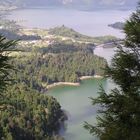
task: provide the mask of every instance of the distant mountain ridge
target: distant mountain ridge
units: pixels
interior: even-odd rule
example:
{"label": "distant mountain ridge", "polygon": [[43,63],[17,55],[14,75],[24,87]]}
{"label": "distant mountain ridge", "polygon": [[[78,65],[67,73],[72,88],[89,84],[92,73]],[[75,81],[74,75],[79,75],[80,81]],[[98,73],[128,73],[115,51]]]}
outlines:
{"label": "distant mountain ridge", "polygon": [[82,8],[80,7],[89,9],[104,8],[132,8],[136,7],[136,5],[138,1],[139,0],[0,0],[0,5],[4,5],[8,4],[7,5],[27,7],[42,6],[46,6],[44,7],[50,6],[67,7],[67,6],[73,8]]}

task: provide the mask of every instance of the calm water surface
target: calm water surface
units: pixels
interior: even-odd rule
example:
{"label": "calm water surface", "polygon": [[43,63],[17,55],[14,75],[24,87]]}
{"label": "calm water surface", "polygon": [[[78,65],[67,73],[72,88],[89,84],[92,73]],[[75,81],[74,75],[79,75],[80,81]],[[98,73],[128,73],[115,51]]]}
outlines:
{"label": "calm water surface", "polygon": [[90,12],[86,11],[66,10],[60,9],[41,9],[37,8],[39,9],[31,9],[17,10],[12,12],[11,15],[7,16],[7,18],[17,20],[17,21],[21,20],[24,22],[19,22],[19,24],[31,28],[35,27],[40,28],[47,28],[64,25],[72,28],[81,33],[88,35],[95,36],[112,35],[122,38],[120,37],[124,37],[124,34],[120,31],[107,26],[109,25],[107,24],[111,24],[117,21],[125,21],[129,16],[132,11],[120,11],[110,10],[104,11],[106,10],[94,11]]}
{"label": "calm water surface", "polygon": [[113,85],[109,80],[103,79],[92,79],[90,80],[86,80],[82,81],[81,86],[77,87],[65,86],[60,86],[49,90],[49,95],[51,95],[55,97],[60,103],[63,109],[66,110],[66,111],[68,115],[68,120],[66,123],[66,129],[64,132],[63,130],[60,132],[64,137],[67,140],[97,140],[97,138],[93,137],[87,133],[89,132],[83,128],[84,121],[87,121],[92,123],[95,122],[96,114],[97,107],[93,107],[91,104],[91,99],[90,101],[89,97],[98,97],[99,85],[103,85],[103,86],[105,89],[107,91],[113,87]]}

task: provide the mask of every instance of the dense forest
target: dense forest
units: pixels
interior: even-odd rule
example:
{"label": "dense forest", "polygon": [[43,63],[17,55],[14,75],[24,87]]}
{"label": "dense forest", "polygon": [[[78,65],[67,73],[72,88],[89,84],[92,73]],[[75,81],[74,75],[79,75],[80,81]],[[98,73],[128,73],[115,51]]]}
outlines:
{"label": "dense forest", "polygon": [[[3,140],[28,140],[26,139],[35,140],[44,140],[63,139],[58,136],[57,135],[61,124],[65,120],[65,116],[58,102],[52,97],[46,95],[40,94],[21,83],[17,83],[15,77],[12,76],[17,69],[16,69],[13,64],[12,66],[10,61],[14,62],[13,57],[9,57],[9,51],[14,51],[13,46],[17,43],[14,41],[9,41],[5,38],[1,36],[0,37],[0,91],[0,139]],[[22,75],[22,73],[19,74]]]}
{"label": "dense forest", "polygon": [[[95,99],[92,98],[92,103],[102,107],[97,111],[100,113],[97,119],[97,125],[92,125],[85,122],[85,128],[89,130],[90,133],[97,136],[102,140],[140,140],[140,93],[139,95],[140,87],[140,63],[139,58],[140,54],[139,50],[140,38],[140,10],[138,9],[127,22],[124,29],[126,34],[125,45],[125,49],[120,46],[118,47],[118,51],[114,57],[110,67],[108,67],[105,59],[94,54],[95,43],[107,43],[118,39],[111,37],[94,38],[82,35],[64,26],[50,29],[48,35],[55,35],[63,40],[56,39],[53,43],[47,44],[44,46],[39,46],[33,47],[30,44],[27,49],[24,45],[20,46],[17,41],[10,41],[11,39],[25,41],[24,43],[28,45],[28,41],[37,40],[42,40],[41,36],[33,35],[27,35],[19,34],[20,27],[13,21],[1,20],[0,23],[0,34],[1,34],[7,37],[0,36],[0,140],[65,140],[58,134],[61,126],[67,118],[67,117],[56,99],[43,93],[47,93],[47,85],[57,82],[80,82],[80,77],[83,76],[106,75],[114,80],[114,82],[120,87],[114,89],[108,94],[102,88],[100,91],[100,95]],[[0,0],[0,4],[3,6],[13,6],[22,7],[30,6],[33,2],[33,0]],[[56,4],[60,4],[74,3],[70,0],[66,1],[53,0],[51,1],[46,1],[51,5]],[[85,2],[92,4],[90,0]],[[38,0],[35,4],[41,4]],[[77,0],[77,4],[80,2]],[[16,51],[17,55],[14,55]],[[104,69],[106,66],[106,72]],[[43,0],[40,2],[44,3]]]}
{"label": "dense forest", "polygon": [[[9,39],[0,36],[0,48],[1,46],[0,55],[0,92],[1,90],[0,99],[0,140],[24,140],[28,139],[33,140],[62,140],[63,138],[59,136],[58,132],[61,125],[67,117],[62,110],[60,104],[54,98],[40,93],[45,92],[47,85],[52,83],[61,81],[76,82],[80,81],[80,76],[87,75],[94,75],[96,74],[103,75],[105,71],[101,69],[106,66],[106,61],[102,58],[94,55],[93,50],[94,44],[89,44],[73,43],[72,41],[56,42],[47,46],[43,48],[37,48],[35,49],[31,47],[29,50],[16,44],[15,45],[16,41],[9,41]],[[13,52],[14,54],[17,49],[17,56],[13,58]]]}
{"label": "dense forest", "polygon": [[[107,63],[104,59],[95,55],[94,54],[95,45],[94,42],[109,42],[117,39],[114,37],[109,38],[107,37],[102,37],[96,38],[83,35],[67,27],[63,26],[54,28],[48,30],[48,35],[53,35],[58,38],[53,38],[53,42],[48,45],[31,47],[33,46],[28,44],[26,48],[24,44],[20,45],[18,43],[15,49],[21,50],[15,58],[10,62],[14,65],[17,70],[13,76],[13,78],[16,78],[17,82],[25,85],[31,88],[43,93],[47,90],[47,86],[56,82],[80,82],[80,76],[86,76],[103,75],[103,69]],[[20,42],[24,41],[24,43],[37,40],[42,40],[42,34],[38,34],[36,33],[32,35],[26,35],[20,32],[21,26],[17,25],[15,21],[10,21],[3,18],[0,22],[1,30],[0,28],[0,33],[5,36],[9,39],[20,39]],[[63,38],[68,38],[64,41]],[[90,42],[84,42],[88,40]],[[59,36],[61,36],[60,38],[59,40]]]}
{"label": "dense forest", "polygon": [[1,117],[0,124],[0,139],[3,140],[24,140],[28,139],[33,140],[48,140],[53,139],[53,134],[55,138],[55,136],[60,128],[60,124],[64,121],[65,117],[58,102],[52,97],[51,97],[37,93],[34,91],[29,90],[28,88],[23,85],[19,84],[21,85],[11,86],[13,87],[9,86],[9,90],[5,93],[4,92],[0,100],[0,119]]}
{"label": "dense forest", "polygon": [[[0,89],[1,93],[0,94],[0,139],[4,140],[63,140],[63,138],[59,135],[59,131],[61,126],[67,118],[66,114],[65,114],[60,105],[55,98],[49,96],[41,93],[46,93],[47,89],[47,85],[52,84],[56,82],[80,82],[80,76],[86,76],[103,75],[104,71],[103,69],[107,64],[106,60],[98,56],[94,55],[94,49],[95,47],[93,38],[87,37],[78,33],[71,29],[69,33],[69,28],[64,27],[63,30],[67,30],[64,35],[74,32],[76,33],[71,37],[75,39],[75,41],[71,40],[54,39],[54,42],[48,45],[41,47],[39,46],[33,47],[30,45],[26,47],[15,41],[9,41],[12,39],[20,39],[20,42],[24,42],[25,44],[33,40],[35,41],[42,40],[41,36],[35,35],[25,35],[20,32],[21,27],[17,25],[15,21],[6,20],[2,18],[0,22],[0,34],[4,35],[5,37],[0,36]],[[90,42],[86,43],[82,43],[89,38]],[[51,34],[52,28],[49,33],[49,35]],[[56,37],[60,35],[56,33]],[[59,32],[62,31],[60,27]],[[79,36],[77,40],[77,35]]]}
{"label": "dense forest", "polygon": [[73,42],[70,40],[64,40],[66,41],[59,40],[55,40],[54,43],[50,44],[46,47],[41,48],[37,49],[37,51],[43,54],[50,53],[58,54],[59,53],[71,53],[80,51],[82,52],[89,53],[93,53],[94,55],[94,51],[95,47],[94,43],[89,43],[87,44],[83,43]]}
{"label": "dense forest", "polygon": [[[27,57],[28,56],[18,56],[14,62],[15,67],[20,71],[15,73],[17,80],[19,83],[23,83],[33,89],[35,89],[41,92],[45,92],[46,90],[47,85],[57,82],[79,82],[81,76],[92,76],[96,74],[99,75],[103,75],[105,71],[101,69],[105,67],[106,61],[102,58],[92,54],[93,53],[76,52],[72,52],[74,53],[63,53],[53,54],[55,53],[47,54],[33,54]],[[18,59],[19,60],[21,61],[19,63]]]}

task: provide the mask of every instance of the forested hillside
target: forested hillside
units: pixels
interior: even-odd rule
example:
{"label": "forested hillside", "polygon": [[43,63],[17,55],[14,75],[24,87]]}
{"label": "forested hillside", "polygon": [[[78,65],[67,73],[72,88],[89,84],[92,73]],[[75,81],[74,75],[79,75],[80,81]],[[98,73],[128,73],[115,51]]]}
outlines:
{"label": "forested hillside", "polygon": [[2,20],[0,24],[4,29],[0,29],[0,33],[4,35],[9,39],[20,39],[19,43],[15,49],[22,50],[16,53],[12,53],[12,56],[15,56],[14,60],[10,62],[15,66],[18,71],[13,75],[14,80],[16,78],[17,82],[22,84],[32,89],[43,93],[47,91],[47,86],[54,83],[59,82],[70,82],[75,83],[80,82],[80,76],[86,76],[103,75],[104,73],[103,69],[107,64],[106,60],[102,58],[95,55],[94,54],[95,45],[94,42],[99,44],[100,43],[104,43],[117,40],[117,38],[113,37],[100,37],[96,38],[83,35],[71,29],[64,26],[55,28],[48,30],[28,30],[20,29],[20,26],[17,26],[14,21]]}
{"label": "forested hillside", "polygon": [[55,139],[55,133],[57,135],[60,128],[60,124],[65,120],[65,117],[58,102],[52,97],[51,97],[34,92],[36,91],[31,91],[29,88],[24,86],[20,84],[16,85],[18,86],[11,86],[7,87],[11,90],[9,90],[0,97],[0,119],[1,117],[0,124],[0,139],[3,140],[12,140],[10,139],[17,140],[23,140],[27,139],[32,140],[38,139],[42,140],[46,140]]}
{"label": "forested hillside", "polygon": [[93,42],[94,43],[105,43],[113,41],[117,41],[119,39],[113,36],[108,36],[96,37],[92,37],[85,35],[79,33],[72,29],[67,27],[64,25],[61,26],[59,27],[60,26],[53,28],[49,29],[49,34],[54,35],[61,36],[66,38],[67,36],[70,40],[71,39],[78,41],[81,41],[85,43]]}
{"label": "forested hillside", "polygon": [[[13,65],[9,62],[14,58],[9,56],[9,53],[16,50],[13,50],[13,46],[16,45],[16,41],[9,41],[5,38],[1,36],[0,37],[0,91],[0,139],[3,140],[28,140],[26,139],[33,140],[51,140],[62,139],[58,136],[57,136],[61,123],[65,120],[65,116],[58,102],[52,97],[46,95],[42,95],[33,90],[29,87],[21,83],[17,83],[16,79],[12,76],[14,72],[20,70],[15,68],[14,66],[15,62],[13,59]],[[19,74],[22,75],[22,73]]]}
{"label": "forested hillside", "polygon": [[71,29],[64,26],[51,29],[47,30],[24,30],[13,21],[10,21],[2,19],[0,23],[2,29],[0,29],[0,33],[5,36],[9,39],[20,39],[19,43],[15,49],[22,50],[16,53],[18,55],[12,54],[15,58],[12,63],[18,71],[15,74],[13,78],[17,80],[19,84],[20,83],[38,91],[43,93],[47,91],[47,86],[54,83],[59,82],[71,82],[73,83],[80,82],[80,76],[86,76],[103,75],[104,73],[103,69],[107,63],[104,59],[95,55],[94,54],[95,45],[94,42],[99,44],[100,43],[104,43],[116,40],[118,39],[114,37],[102,37],[96,38],[83,35]]}
{"label": "forested hillside", "polygon": [[[18,82],[26,85],[32,89],[35,89],[41,92],[45,92],[47,88],[47,85],[52,84],[56,82],[71,82],[75,83],[76,82],[80,82],[80,77],[83,76],[94,76],[95,74],[99,75],[103,75],[104,73],[105,72],[101,69],[105,67],[106,63],[104,59],[94,55],[92,53],[80,52],[75,52],[71,53],[67,53],[49,54],[44,54],[36,55],[38,54],[33,54],[30,56],[21,56],[17,57],[15,61],[14,61],[17,68],[20,72],[15,74]],[[20,62],[17,60],[21,60]]]}
{"label": "forested hillside", "polygon": [[[58,82],[70,82],[74,83],[79,82],[80,84],[80,77],[85,76],[104,75],[104,71],[103,69],[107,64],[106,60],[98,56],[94,55],[94,50],[95,46],[94,42],[99,43],[104,42],[112,40],[101,38],[94,38],[82,35],[78,33],[73,30],[63,26],[59,28],[56,28],[48,30],[34,29],[32,30],[24,29],[19,26],[13,21],[6,20],[2,18],[0,22],[0,33],[7,37],[5,38],[0,36],[0,61],[0,73],[5,73],[0,75],[0,119],[1,117],[0,126],[0,139],[4,140],[63,140],[63,138],[59,135],[59,131],[61,126],[67,118],[66,114],[65,114],[60,105],[55,98],[46,95],[41,93],[47,93],[47,89],[48,85]],[[17,43],[17,45],[15,41],[9,41],[12,39],[20,39]]]}
{"label": "forested hillside", "polygon": [[[139,92],[140,82],[139,46],[140,42],[139,25],[140,9],[137,14],[134,14],[130,20],[131,22],[127,21],[125,28],[125,32],[127,33],[125,44],[127,52],[120,47],[120,49],[115,56],[110,67],[107,66],[107,62],[105,59],[94,54],[94,50],[97,44],[99,47],[109,42],[118,41],[118,39],[111,36],[95,38],[83,35],[71,29],[64,26],[54,28],[49,30],[37,29],[23,29],[13,21],[5,20],[1,17],[0,22],[0,140],[64,140],[59,133],[62,127],[65,127],[65,120],[67,119],[67,115],[55,98],[47,95],[48,85],[61,82],[69,82],[73,84],[81,82],[81,76],[93,76],[97,75],[101,76],[108,75],[120,88],[112,90],[110,94],[105,93],[105,91],[101,90],[99,98],[93,99],[93,104],[98,104],[96,110],[98,105],[103,106],[99,111],[102,115],[97,117],[97,127],[86,123],[85,126],[93,135],[97,135],[102,140],[139,140],[140,136],[139,130],[140,128],[140,96]],[[94,9],[94,6],[109,7],[128,6],[132,4],[132,6],[134,1],[124,0],[126,1],[119,0],[119,2],[112,0],[107,2],[103,0],[23,0],[0,0],[0,10],[6,11],[18,8],[23,8],[41,6],[74,7],[79,9],[85,5],[88,9]],[[71,116],[70,121],[75,125],[81,119],[85,118],[85,116],[90,117],[91,113],[88,103],[83,106],[85,99],[81,94],[81,96],[84,100],[83,102],[80,100],[81,104],[80,109],[84,106],[84,113],[77,111],[79,116]],[[70,137],[76,134],[68,132],[69,138]],[[72,126],[75,132],[75,128],[81,130],[77,127]],[[70,103],[72,109],[73,99]],[[96,90],[92,82],[92,87]],[[63,108],[67,109],[63,104],[62,102]],[[105,72],[106,65],[108,70]],[[79,101],[80,94],[78,94],[78,99]],[[17,42],[10,39],[18,40]],[[73,112],[76,112],[75,107]],[[81,89],[85,92],[86,90]],[[83,117],[80,116],[81,113]]]}

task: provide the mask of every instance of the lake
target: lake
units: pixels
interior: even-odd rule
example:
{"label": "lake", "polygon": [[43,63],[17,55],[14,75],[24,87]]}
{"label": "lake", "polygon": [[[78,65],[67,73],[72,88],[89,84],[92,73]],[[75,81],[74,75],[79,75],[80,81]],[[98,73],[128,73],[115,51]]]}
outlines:
{"label": "lake", "polygon": [[[70,10],[44,9],[25,9],[23,10],[17,10],[12,12],[7,18],[17,20],[22,20],[25,22],[20,22],[20,24],[28,28],[48,28],[64,25],[72,28],[79,32],[87,35],[96,36],[112,35],[118,37],[123,38],[124,34],[120,31],[109,27],[106,25],[113,23],[117,21],[125,21],[128,17],[132,11],[95,11],[91,12],[83,11]],[[110,80],[106,79],[91,79],[82,81],[80,87],[64,86],[59,86],[49,90],[47,94],[55,97],[60,103],[63,109],[67,112],[68,116],[68,121],[66,121],[66,129],[59,131],[66,140],[97,140],[97,138],[90,135],[83,127],[84,121],[87,121],[93,124],[96,119],[96,115],[97,107],[91,105],[91,101],[89,97],[98,97],[99,86],[102,85],[107,92],[115,86]],[[111,48],[106,49],[104,48],[95,48],[95,54],[102,56],[110,63],[111,58],[113,55],[115,49]]]}
{"label": "lake", "polygon": [[96,140],[98,139],[94,137],[89,134],[88,131],[83,128],[84,122],[85,121],[90,122],[91,124],[95,123],[96,113],[97,107],[91,105],[91,99],[90,101],[89,97],[96,97],[98,96],[99,86],[102,85],[106,91],[109,91],[112,87],[113,89],[113,83],[112,85],[111,81],[104,79],[91,79],[89,80],[85,80],[81,82],[81,86],[77,87],[67,86],[62,86],[56,87],[50,90],[49,91],[49,95],[51,95],[57,99],[60,103],[63,109],[67,112],[68,116],[68,121],[66,121],[66,130],[61,130],[60,132],[65,139],[66,140]]}
{"label": "lake", "polygon": [[17,10],[13,11],[10,15],[7,16],[8,19],[13,19],[17,21],[22,21],[18,23],[21,25],[30,28],[49,28],[64,25],[68,27],[72,28],[81,33],[87,35],[94,36],[98,36],[111,35],[121,38],[125,37],[124,36],[124,34],[119,30],[114,29],[110,27],[108,27],[108,24],[111,24],[118,21],[125,21],[129,16],[132,12],[132,11],[103,10],[89,12],[89,11],[68,10],[60,9],[48,9],[42,8],[44,9],[37,8],[35,9],[29,9]]}
{"label": "lake", "polygon": [[[89,80],[84,80],[82,81],[80,86],[79,87],[67,86],[58,86],[54,88],[49,90],[48,94],[56,98],[59,102],[64,110],[67,112],[68,116],[68,121],[66,121],[66,130],[61,130],[60,132],[63,137],[64,135],[65,140],[97,140],[97,138],[92,136],[88,133],[88,131],[83,128],[84,122],[85,121],[87,121],[91,123],[92,125],[94,122],[95,124],[97,107],[93,107],[89,98],[90,97],[97,97],[100,86],[101,84],[108,93],[114,86],[114,84],[110,81],[112,80],[104,79],[87,79]],[[95,54],[101,56],[102,56],[107,59],[107,60],[110,64],[110,61],[113,56],[115,49],[116,48],[96,48],[95,50]]]}

